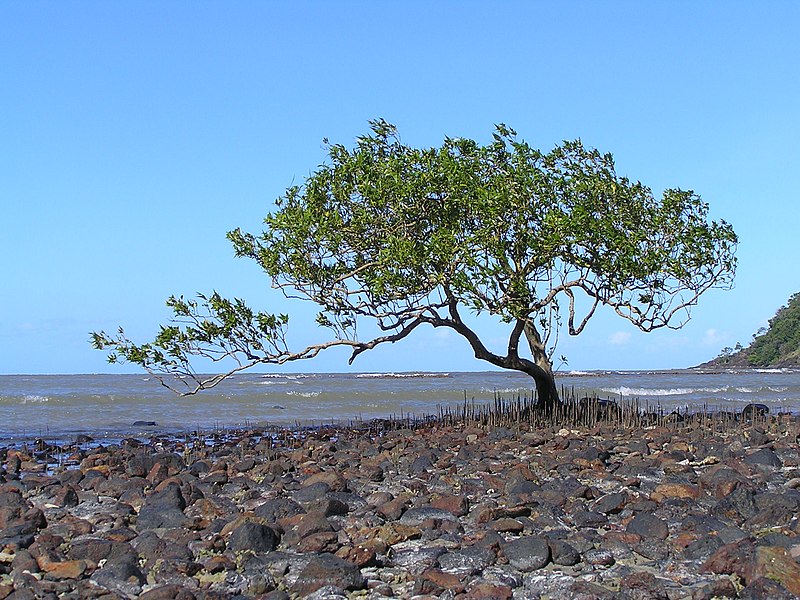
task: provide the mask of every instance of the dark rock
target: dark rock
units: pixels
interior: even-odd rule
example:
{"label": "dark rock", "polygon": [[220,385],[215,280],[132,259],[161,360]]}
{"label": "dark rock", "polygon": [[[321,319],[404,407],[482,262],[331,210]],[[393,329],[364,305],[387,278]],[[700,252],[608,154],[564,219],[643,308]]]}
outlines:
{"label": "dark rock", "polygon": [[251,550],[257,553],[268,552],[276,549],[279,542],[279,538],[275,530],[265,525],[246,520],[232,531],[227,543],[227,547],[231,550],[236,551]]}
{"label": "dark rock", "polygon": [[614,555],[611,551],[604,549],[591,549],[583,552],[583,560],[589,565],[610,566],[615,563]]}
{"label": "dark rock", "polygon": [[717,536],[705,535],[691,543],[683,549],[683,556],[687,559],[692,560],[705,561],[724,544]]}
{"label": "dark rock", "polygon": [[430,457],[426,455],[421,455],[414,459],[414,460],[409,467],[409,474],[421,474],[433,470],[434,467]]}
{"label": "dark rock", "polygon": [[438,558],[447,551],[438,545],[431,547],[425,547],[411,548],[398,551],[392,551],[390,555],[390,563],[394,566],[401,567],[412,574],[419,574],[428,569],[434,567],[438,564]]}
{"label": "dark rock", "polygon": [[600,512],[578,510],[571,516],[575,525],[581,528],[599,528],[608,524],[608,517]]}
{"label": "dark rock", "polygon": [[791,593],[780,583],[767,577],[761,577],[751,582],[739,592],[738,598],[742,600],[796,600],[797,596]]}
{"label": "dark rock", "polygon": [[157,426],[157,422],[153,421],[141,420],[137,420],[132,423],[133,426],[142,427],[153,427]]}
{"label": "dark rock", "polygon": [[551,557],[554,564],[562,566],[571,566],[577,564],[581,559],[579,552],[572,546],[568,543],[562,540],[553,539],[549,539],[548,542],[550,549]]}
{"label": "dark rock", "polygon": [[404,512],[399,522],[409,525],[419,525],[428,520],[453,521],[458,521],[458,518],[448,511],[427,506],[427,507],[412,508]]}
{"label": "dark rock", "polygon": [[702,571],[718,574],[735,574],[745,579],[752,573],[752,567],[755,551],[755,547],[753,542],[749,537],[736,542],[730,543],[721,547],[708,558],[702,567]]}
{"label": "dark rock", "polygon": [[665,540],[669,534],[667,523],[650,513],[644,512],[639,512],[628,524],[625,530],[631,533],[635,533],[645,538],[651,538],[661,540]]}
{"label": "dark rock", "polygon": [[301,595],[307,595],[325,586],[335,586],[345,590],[354,590],[363,588],[366,582],[357,566],[332,554],[321,554],[312,558],[301,571],[297,580],[291,587],[291,591]]}
{"label": "dark rock", "polygon": [[742,411],[742,415],[743,419],[747,421],[752,420],[755,418],[762,418],[769,414],[769,408],[765,404],[757,403],[750,403],[744,407]]}
{"label": "dark rock", "polygon": [[147,498],[138,515],[136,526],[139,531],[165,527],[185,527],[191,520],[183,513],[186,503],[179,485],[171,483],[162,490],[153,494]]}
{"label": "dark rock", "polygon": [[616,514],[622,511],[627,501],[627,495],[623,493],[611,493],[603,496],[596,501],[592,507],[592,510],[604,514]]}
{"label": "dark rock", "polygon": [[759,513],[754,500],[754,493],[751,489],[741,486],[734,489],[711,508],[711,514],[723,519],[728,519],[739,524]]}
{"label": "dark rock", "polygon": [[306,512],[301,505],[289,498],[282,497],[269,500],[257,507],[254,511],[255,515],[268,521],[277,523],[278,520],[285,518],[294,516]]}
{"label": "dark rock", "polygon": [[634,572],[622,578],[620,582],[620,590],[635,599],[660,600],[670,600],[666,588],[663,582],[655,577],[652,573],[646,572]]}
{"label": "dark rock", "polygon": [[145,576],[139,568],[137,559],[133,557],[120,557],[114,560],[109,560],[91,575],[91,582],[113,592],[121,593],[124,597],[137,597],[141,591],[141,587],[146,581]]}
{"label": "dark rock", "polygon": [[773,449],[765,448],[761,448],[743,457],[743,463],[751,465],[762,466],[779,468],[784,465]]}
{"label": "dark rock", "polygon": [[330,485],[323,481],[307,485],[294,492],[293,497],[294,500],[302,504],[309,503],[322,498],[331,491]]}
{"label": "dark rock", "polygon": [[150,566],[156,563],[159,559],[164,560],[192,560],[192,555],[186,545],[160,537],[154,531],[146,531],[130,542],[130,543],[146,562]]}
{"label": "dark rock", "polygon": [[442,570],[462,574],[473,574],[481,572],[487,567],[495,563],[496,555],[490,548],[475,546],[469,546],[458,551],[443,553],[438,559],[438,563]]}
{"label": "dark rock", "polygon": [[550,561],[550,548],[546,538],[535,536],[524,536],[508,542],[502,549],[505,556],[513,567],[524,572],[540,569],[547,565]]}
{"label": "dark rock", "polygon": [[192,591],[181,585],[177,584],[168,584],[146,591],[139,596],[139,600],[195,600],[196,598]]}
{"label": "dark rock", "polygon": [[310,512],[317,512],[322,514],[327,517],[332,516],[339,516],[347,514],[349,508],[347,504],[336,498],[326,495],[307,504],[306,509]]}

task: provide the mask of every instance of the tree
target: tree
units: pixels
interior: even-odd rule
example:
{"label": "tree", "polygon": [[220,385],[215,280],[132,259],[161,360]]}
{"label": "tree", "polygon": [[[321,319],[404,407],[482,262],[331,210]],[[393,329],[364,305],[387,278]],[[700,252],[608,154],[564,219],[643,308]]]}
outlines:
{"label": "tree", "polygon": [[[440,147],[417,149],[402,144],[393,125],[378,119],[351,149],[339,144],[327,145],[329,161],[277,200],[275,211],[267,215],[263,233],[228,232],[237,256],[253,258],[287,297],[309,300],[320,307],[317,324],[333,333],[328,341],[291,352],[286,342],[288,317],[253,311],[241,299],[227,300],[216,294],[194,300],[170,297],[175,319],[150,344],[136,345],[120,330],[116,336],[92,333],[95,348],[111,350],[110,362],[128,361],[142,366],[173,388],[172,375],[188,376],[188,394],[213,385],[232,373],[260,364],[279,364],[313,357],[331,346],[349,346],[351,363],[359,354],[383,344],[398,342],[423,325],[448,328],[461,335],[479,359],[501,368],[519,370],[533,377],[540,404],[551,407],[559,399],[551,360],[564,319],[569,335],[580,335],[599,306],[606,306],[644,331],[684,325],[700,295],[714,287],[730,288],[735,270],[737,237],[729,223],[708,221],[708,206],[693,192],[669,188],[658,201],[647,186],[616,174],[613,157],[570,140],[545,154],[518,140],[514,131],[500,124],[487,145],[463,138],[446,138]],[[490,350],[463,316],[465,312],[492,315],[508,328],[508,341],[502,353]],[[235,368],[207,379],[195,373],[191,361],[198,356],[219,360],[235,359]],[[369,321],[376,333],[363,339],[358,332]],[[530,355],[522,356],[519,345],[524,338]]]}

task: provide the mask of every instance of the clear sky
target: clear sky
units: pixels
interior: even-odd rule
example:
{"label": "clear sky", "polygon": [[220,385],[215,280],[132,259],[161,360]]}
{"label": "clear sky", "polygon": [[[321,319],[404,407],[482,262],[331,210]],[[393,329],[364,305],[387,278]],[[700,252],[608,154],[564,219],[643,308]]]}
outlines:
{"label": "clear sky", "polygon": [[[253,305],[294,314],[289,335],[299,343],[321,339],[308,308],[285,303],[272,291],[256,265],[234,257],[224,233],[238,226],[253,232],[287,186],[299,182],[324,159],[322,137],[349,145],[378,116],[397,125],[405,144],[435,146],[447,135],[489,141],[495,123],[505,122],[531,144],[546,150],[562,140],[577,138],[615,156],[618,172],[651,186],[658,195],[667,186],[694,190],[710,203],[713,218],[731,221],[740,238],[736,289],[705,295],[684,330],[642,334],[609,312],[601,313],[579,338],[563,336],[559,352],[567,355],[570,369],[637,369],[686,367],[714,357],[723,346],[744,343],[800,288],[798,217],[800,146],[800,2],[405,2],[2,2],[0,17],[0,373],[122,372],[89,346],[89,331],[124,326],[130,336],[145,342],[168,316],[163,302],[168,295],[214,290],[248,299]],[[361,355],[353,368],[362,371],[483,369],[461,339],[422,329],[405,342]],[[291,368],[309,371],[347,370],[347,353],[337,351]],[[500,324],[481,322],[483,334],[498,339],[504,334]]]}

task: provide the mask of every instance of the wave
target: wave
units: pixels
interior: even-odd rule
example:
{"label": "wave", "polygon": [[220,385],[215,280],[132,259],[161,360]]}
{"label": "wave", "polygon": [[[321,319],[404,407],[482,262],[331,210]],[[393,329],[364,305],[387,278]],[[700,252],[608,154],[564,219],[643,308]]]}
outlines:
{"label": "wave", "polygon": [[698,393],[720,393],[728,390],[724,387],[688,388],[689,387],[670,388],[636,388],[624,386],[610,388],[601,388],[603,392],[624,396],[665,396],[688,395]]}
{"label": "wave", "polygon": [[392,379],[419,378],[449,378],[451,377],[450,373],[417,372],[397,373],[390,372],[388,373],[362,373],[354,375],[357,378]]}
{"label": "wave", "polygon": [[33,395],[28,395],[24,396],[21,400],[21,404],[33,404],[50,402],[51,399],[47,396],[40,395],[36,395],[32,394]]}
{"label": "wave", "polygon": [[323,392],[317,391],[304,392],[294,391],[289,391],[285,394],[292,396],[297,396],[305,398],[317,397]]}

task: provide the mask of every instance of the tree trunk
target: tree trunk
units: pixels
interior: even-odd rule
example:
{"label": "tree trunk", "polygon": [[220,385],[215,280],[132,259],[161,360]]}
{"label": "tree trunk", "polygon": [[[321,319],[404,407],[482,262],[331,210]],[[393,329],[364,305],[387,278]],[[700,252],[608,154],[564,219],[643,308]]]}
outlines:
{"label": "tree trunk", "polygon": [[556,384],[551,362],[537,330],[531,323],[527,322],[524,327],[524,331],[533,359],[533,368],[524,371],[534,378],[537,392],[537,406],[546,410],[552,410],[560,401],[559,393]]}

